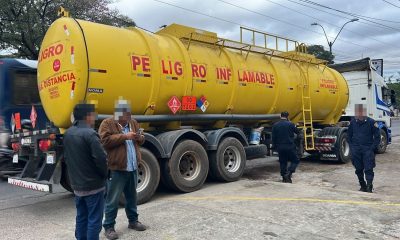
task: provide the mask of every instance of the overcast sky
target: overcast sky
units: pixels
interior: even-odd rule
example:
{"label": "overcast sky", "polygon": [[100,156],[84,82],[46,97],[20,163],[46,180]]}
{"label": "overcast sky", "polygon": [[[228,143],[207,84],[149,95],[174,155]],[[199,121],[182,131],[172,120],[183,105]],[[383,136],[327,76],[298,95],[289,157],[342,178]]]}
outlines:
{"label": "overcast sky", "polygon": [[[319,44],[328,49],[327,41],[320,26],[311,26],[311,23],[317,22],[324,27],[330,41],[334,39],[343,24],[354,18],[359,18],[359,21],[347,24],[334,44],[332,50],[336,57],[335,62],[342,62],[367,57],[384,59],[384,68],[387,74],[400,70],[400,0],[262,0],[117,0],[113,6],[133,19],[139,26],[155,32],[164,24],[178,23],[198,28],[217,32],[220,37],[239,40],[239,25],[247,26],[270,33],[288,37],[309,44]],[[346,12],[350,14],[345,14],[338,11]]]}

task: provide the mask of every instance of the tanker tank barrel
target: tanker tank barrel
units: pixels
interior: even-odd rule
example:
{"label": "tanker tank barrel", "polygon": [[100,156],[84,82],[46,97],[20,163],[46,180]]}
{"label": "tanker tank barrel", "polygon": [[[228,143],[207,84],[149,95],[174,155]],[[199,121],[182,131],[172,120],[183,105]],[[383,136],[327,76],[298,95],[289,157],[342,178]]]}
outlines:
{"label": "tanker tank barrel", "polygon": [[[145,126],[151,128],[152,123],[157,122],[157,127],[179,128],[179,124],[210,126],[207,124],[215,122],[212,126],[222,126],[223,122],[237,124],[276,121],[280,110],[289,110],[292,116],[296,116],[296,122],[312,122],[324,124],[335,124],[339,119],[348,102],[348,86],[342,75],[326,66],[323,61],[300,50],[305,47],[296,41],[255,30],[243,28],[244,34],[241,41],[220,38],[217,33],[176,24],[172,24],[153,34],[145,33],[140,28],[132,31],[77,19],[63,17],[56,20],[48,30],[41,46],[38,63],[38,87],[42,104],[48,118],[55,126],[66,129],[71,126],[71,115],[75,105],[81,102],[97,102],[97,113],[112,116],[114,111],[113,101],[121,98],[135,104],[131,113],[141,122],[150,123]],[[248,31],[254,35],[256,40],[260,35],[265,41],[247,42]],[[276,46],[269,44],[270,40],[280,42]]]}
{"label": "tanker tank barrel", "polygon": [[[257,121],[278,120],[281,116],[278,114],[190,114],[186,115],[133,115],[131,116],[139,122],[165,122],[172,121],[194,122],[202,121],[200,122],[209,121]],[[98,120],[102,120],[113,116],[111,115],[102,115],[98,115]]]}

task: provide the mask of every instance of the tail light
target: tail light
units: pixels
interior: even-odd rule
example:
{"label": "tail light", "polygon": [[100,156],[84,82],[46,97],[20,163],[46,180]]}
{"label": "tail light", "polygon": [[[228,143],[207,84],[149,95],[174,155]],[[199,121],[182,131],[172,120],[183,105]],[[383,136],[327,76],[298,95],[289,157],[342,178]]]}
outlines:
{"label": "tail light", "polygon": [[39,143],[39,149],[43,152],[45,152],[49,150],[52,144],[51,145],[51,140],[47,139],[42,139],[44,140],[40,140]]}
{"label": "tail light", "polygon": [[333,138],[324,138],[320,139],[320,142],[323,143],[334,143],[335,141],[335,139]]}
{"label": "tail light", "polygon": [[21,147],[20,143],[12,143],[12,148],[15,152],[19,151]]}

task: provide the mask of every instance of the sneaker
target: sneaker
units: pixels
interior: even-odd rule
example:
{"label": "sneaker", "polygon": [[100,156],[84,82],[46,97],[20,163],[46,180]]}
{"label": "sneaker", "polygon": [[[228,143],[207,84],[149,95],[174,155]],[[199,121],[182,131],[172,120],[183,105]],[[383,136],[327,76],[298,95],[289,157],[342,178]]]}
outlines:
{"label": "sneaker", "polygon": [[106,229],[104,235],[105,233],[106,238],[109,240],[113,240],[118,239],[118,235],[114,229],[115,228],[108,228],[110,229]]}
{"label": "sneaker", "polygon": [[146,230],[146,226],[141,223],[142,222],[137,221],[133,223],[129,223],[128,228],[131,229],[138,231],[144,231]]}

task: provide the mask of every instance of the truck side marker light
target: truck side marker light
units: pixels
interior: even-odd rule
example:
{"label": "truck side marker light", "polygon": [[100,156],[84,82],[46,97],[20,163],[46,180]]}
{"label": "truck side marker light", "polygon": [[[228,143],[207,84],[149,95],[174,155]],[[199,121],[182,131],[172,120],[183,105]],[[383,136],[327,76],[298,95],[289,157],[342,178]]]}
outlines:
{"label": "truck side marker light", "polygon": [[137,76],[140,77],[151,77],[151,74],[149,74],[137,73]]}
{"label": "truck side marker light", "polygon": [[98,69],[90,68],[89,71],[90,72],[107,73],[107,70],[102,69]]}
{"label": "truck side marker light", "polygon": [[72,82],[71,90],[70,97],[72,100],[74,97],[75,83],[76,82]]}
{"label": "truck side marker light", "polygon": [[66,25],[63,26],[65,34],[68,36],[70,35],[70,33]]}
{"label": "truck side marker light", "polygon": [[178,80],[178,77],[166,76],[166,79],[171,80]]}
{"label": "truck side marker light", "polygon": [[71,46],[71,64],[74,64],[74,46]]}

